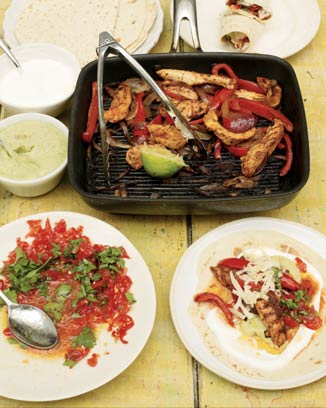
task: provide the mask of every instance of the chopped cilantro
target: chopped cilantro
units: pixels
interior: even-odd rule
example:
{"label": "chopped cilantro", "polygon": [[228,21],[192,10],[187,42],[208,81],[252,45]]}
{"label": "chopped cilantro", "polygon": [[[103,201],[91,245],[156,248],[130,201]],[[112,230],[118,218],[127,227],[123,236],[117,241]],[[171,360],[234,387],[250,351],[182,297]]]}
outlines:
{"label": "chopped cilantro", "polygon": [[109,247],[97,253],[96,256],[99,263],[99,269],[108,269],[113,275],[116,273],[120,273],[121,271],[125,266],[125,260],[122,258],[123,252],[121,247]]}
{"label": "chopped cilantro", "polygon": [[86,326],[84,326],[80,334],[74,339],[72,343],[73,347],[79,346],[83,346],[90,349],[94,347],[96,344],[96,340],[95,335],[93,331],[90,327]]}
{"label": "chopped cilantro", "polygon": [[53,320],[58,321],[61,319],[64,305],[61,303],[54,302],[50,302],[46,304],[45,303],[44,310]]}
{"label": "chopped cilantro", "polygon": [[72,240],[74,239],[69,240],[69,245],[65,248],[64,253],[63,251],[65,257],[74,257],[74,256],[78,251],[81,243],[85,241],[84,240],[83,238],[79,238],[79,239]]}
{"label": "chopped cilantro", "polygon": [[298,307],[298,305],[294,300],[290,299],[281,299],[280,304],[281,302],[281,306],[285,306],[290,309],[293,310],[297,309]]}
{"label": "chopped cilantro", "polygon": [[78,362],[69,359],[65,359],[64,363],[62,364],[65,366],[69,366],[67,367],[73,368],[77,363]]}
{"label": "chopped cilantro", "polygon": [[57,244],[53,242],[51,244],[53,248],[52,251],[52,253],[54,257],[58,257],[60,256],[62,252],[61,253],[61,249],[60,245]]}
{"label": "chopped cilantro", "polygon": [[272,270],[274,274],[274,277],[275,287],[277,290],[281,290],[282,288],[280,277],[280,269],[276,267],[272,267]]}
{"label": "chopped cilantro", "polygon": [[126,292],[125,295],[127,299],[129,302],[129,303],[133,303],[137,301],[135,299],[133,293],[129,292]]}
{"label": "chopped cilantro", "polygon": [[62,283],[56,290],[56,293],[58,297],[65,298],[69,295],[72,289],[72,286],[66,283]]}

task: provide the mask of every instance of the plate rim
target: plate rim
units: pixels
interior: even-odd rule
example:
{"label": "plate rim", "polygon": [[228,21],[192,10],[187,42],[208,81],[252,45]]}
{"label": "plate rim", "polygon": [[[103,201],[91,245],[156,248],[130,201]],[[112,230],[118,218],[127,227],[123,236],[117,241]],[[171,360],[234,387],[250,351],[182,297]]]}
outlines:
{"label": "plate rim", "polygon": [[[228,222],[217,227],[207,232],[191,244],[186,250],[182,256],[176,268],[170,287],[170,312],[175,329],[180,339],[187,350],[201,365],[209,370],[214,374],[224,379],[236,384],[254,389],[269,390],[286,390],[303,386],[319,380],[326,376],[326,368],[320,368],[312,373],[307,373],[294,380],[289,380],[286,382],[278,380],[262,380],[248,377],[242,374],[221,362],[217,362],[222,366],[217,368],[213,360],[204,362],[201,353],[196,351],[196,348],[189,339],[184,332],[176,308],[176,289],[180,275],[183,263],[185,263],[188,257],[192,255],[192,262],[196,262],[196,256],[191,254],[199,247],[202,246],[201,251],[207,248],[208,244],[212,244],[211,238],[217,233],[222,234],[230,229],[238,227],[245,229],[252,224],[256,224],[254,229],[261,230],[268,230],[270,224],[278,227],[282,226],[286,226],[293,229],[290,234],[275,228],[276,231],[286,234],[302,243],[302,241],[293,233],[305,231],[308,235],[323,241],[323,245],[326,251],[326,236],[313,228],[297,222],[271,217],[258,216],[254,217],[249,217]],[[200,334],[196,331],[197,337],[201,339]],[[222,368],[223,372],[218,372],[218,368]],[[257,228],[257,224],[260,224],[260,228]],[[215,239],[221,239],[221,236]],[[326,254],[323,258],[326,260]],[[326,281],[323,286],[326,287]],[[189,324],[194,327],[192,323]]]}
{"label": "plate rim", "polygon": [[[314,26],[309,25],[309,34],[307,38],[302,43],[300,46],[290,47],[289,51],[284,52],[281,50],[278,52],[273,52],[261,50],[249,49],[241,54],[251,53],[268,54],[274,55],[284,59],[294,55],[305,48],[314,38],[317,34],[319,30],[321,22],[321,10],[319,4],[317,0],[311,0],[310,6],[313,7],[316,14],[314,16]],[[180,36],[188,45],[192,46],[191,41],[191,35],[189,27],[184,27],[181,23],[180,30]],[[206,52],[238,52],[231,49],[230,50],[220,47],[213,50],[205,51]],[[173,25],[173,4],[171,4],[170,11],[170,19]],[[199,0],[195,0],[197,5],[197,16],[198,14],[198,6],[202,4]],[[290,5],[295,7],[295,0],[289,0],[294,2]],[[200,30],[198,27],[199,35],[199,41],[200,39]],[[213,0],[207,0],[210,1],[215,1]],[[285,49],[288,50],[288,47]]]}
{"label": "plate rim", "polygon": [[[144,349],[151,335],[155,323],[157,303],[156,292],[152,275],[148,267],[141,254],[130,240],[120,231],[115,227],[107,222],[91,215],[70,211],[50,211],[32,214],[22,217],[7,223],[0,227],[0,235],[18,226],[25,227],[23,224],[30,220],[41,219],[43,224],[47,217],[50,219],[52,225],[61,219],[65,220],[69,229],[70,224],[74,225],[82,225],[84,234],[90,236],[89,232],[83,223],[84,219],[98,226],[108,227],[107,232],[116,234],[119,240],[125,241],[124,245],[129,247],[137,257],[137,262],[139,262],[145,267],[145,271],[141,278],[147,277],[146,285],[151,291],[146,293],[147,303],[151,306],[146,309],[148,311],[145,327],[142,327],[141,335],[138,334],[136,347],[113,375],[101,375],[95,386],[93,383],[90,387],[85,386],[77,392],[66,390],[65,392],[54,389],[49,396],[43,397],[27,395],[23,395],[25,392],[5,392],[5,390],[0,390],[0,395],[6,398],[23,401],[38,402],[46,402],[63,400],[69,398],[79,396],[94,390],[112,381],[130,367],[139,356]],[[110,372],[110,363],[107,363],[106,372]],[[54,359],[54,364],[62,363],[58,359]],[[1,259],[1,264],[5,258]],[[30,356],[28,360],[33,360]],[[89,367],[93,370],[97,368]],[[141,340],[138,336],[142,336]],[[111,355],[113,350],[110,350]],[[55,376],[54,380],[58,379]]]}

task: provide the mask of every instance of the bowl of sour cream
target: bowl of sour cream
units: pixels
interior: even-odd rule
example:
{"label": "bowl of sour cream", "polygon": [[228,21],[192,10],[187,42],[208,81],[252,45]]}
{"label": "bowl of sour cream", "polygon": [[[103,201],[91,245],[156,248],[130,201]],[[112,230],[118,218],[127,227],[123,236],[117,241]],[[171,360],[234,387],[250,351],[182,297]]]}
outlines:
{"label": "bowl of sour cream", "polygon": [[67,163],[68,128],[59,120],[51,116],[40,113],[22,113],[8,117],[0,122],[0,186],[12,193],[18,196],[27,197],[33,197],[42,195],[55,188],[60,181],[64,173]]}
{"label": "bowl of sour cream", "polygon": [[55,45],[44,43],[31,43],[18,46],[11,49],[22,67],[18,69],[5,54],[0,56],[0,104],[4,106],[7,116],[19,113],[28,112],[35,112],[47,114],[56,117],[65,109],[75,89],[76,82],[80,71],[80,65],[76,57],[64,48]]}

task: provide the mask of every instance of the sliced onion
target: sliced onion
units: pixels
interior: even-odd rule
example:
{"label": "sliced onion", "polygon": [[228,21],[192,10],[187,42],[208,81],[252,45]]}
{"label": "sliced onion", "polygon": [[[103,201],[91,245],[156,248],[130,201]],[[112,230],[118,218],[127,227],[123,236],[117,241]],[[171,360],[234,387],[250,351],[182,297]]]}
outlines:
{"label": "sliced onion", "polygon": [[133,93],[148,92],[151,90],[150,86],[144,80],[140,78],[130,78],[123,81],[126,82],[128,84],[131,89]]}

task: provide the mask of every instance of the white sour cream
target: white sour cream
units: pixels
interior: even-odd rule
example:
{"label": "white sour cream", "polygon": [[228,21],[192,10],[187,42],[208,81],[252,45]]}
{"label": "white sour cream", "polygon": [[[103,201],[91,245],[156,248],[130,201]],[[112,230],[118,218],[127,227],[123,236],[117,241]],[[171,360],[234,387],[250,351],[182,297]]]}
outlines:
{"label": "white sour cream", "polygon": [[21,69],[12,69],[0,80],[0,100],[9,104],[32,107],[36,107],[42,105],[47,105],[58,102],[68,95],[73,91],[74,83],[72,72],[62,63],[49,59],[37,59],[21,63]]}

